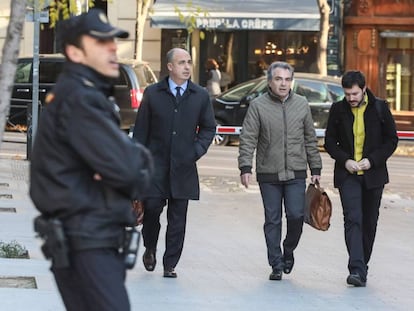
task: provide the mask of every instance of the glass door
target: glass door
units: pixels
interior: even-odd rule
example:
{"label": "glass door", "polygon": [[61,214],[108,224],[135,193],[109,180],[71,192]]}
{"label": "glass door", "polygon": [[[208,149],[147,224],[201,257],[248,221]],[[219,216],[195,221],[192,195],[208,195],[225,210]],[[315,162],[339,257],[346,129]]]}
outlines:
{"label": "glass door", "polygon": [[380,75],[380,96],[387,99],[392,109],[396,111],[414,111],[414,38],[383,38],[383,48],[380,58],[380,64],[381,68]]}

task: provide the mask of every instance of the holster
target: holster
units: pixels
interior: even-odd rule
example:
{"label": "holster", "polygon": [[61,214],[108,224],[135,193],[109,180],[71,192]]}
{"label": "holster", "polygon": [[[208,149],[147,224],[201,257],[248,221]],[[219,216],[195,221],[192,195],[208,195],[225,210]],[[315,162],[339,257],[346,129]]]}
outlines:
{"label": "holster", "polygon": [[127,269],[132,269],[134,266],[136,262],[140,239],[140,231],[137,230],[133,227],[128,227],[126,228],[125,229],[124,240],[123,249],[123,253],[125,261],[125,265]]}
{"label": "holster", "polygon": [[41,215],[34,219],[34,231],[38,233],[38,235],[44,242],[41,248],[43,253],[46,258],[52,260],[52,266],[55,268],[66,268],[70,266],[68,251],[68,245],[66,236],[63,227],[62,223],[59,219],[55,218],[47,218]]}

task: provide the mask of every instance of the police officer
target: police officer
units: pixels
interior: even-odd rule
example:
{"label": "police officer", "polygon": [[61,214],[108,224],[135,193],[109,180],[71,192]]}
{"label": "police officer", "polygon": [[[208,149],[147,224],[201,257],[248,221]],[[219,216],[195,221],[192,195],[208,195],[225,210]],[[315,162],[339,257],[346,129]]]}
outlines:
{"label": "police officer", "polygon": [[[111,25],[103,12],[98,9],[92,9],[88,12],[61,22],[60,28],[63,48],[67,61],[55,87],[47,98],[47,105],[42,113],[32,153],[30,195],[36,207],[46,219],[58,219],[62,224],[67,241],[69,266],[53,263],[51,269],[67,310],[85,311],[98,310],[131,310],[125,284],[126,269],[124,255],[120,251],[126,226],[133,226],[135,222],[131,207],[131,200],[138,199],[144,190],[151,172],[149,152],[141,145],[133,141],[119,129],[119,115],[111,95],[112,88],[111,80],[120,74],[116,56],[117,48],[115,37],[126,38],[128,33]],[[49,249],[53,257],[56,250]]]}

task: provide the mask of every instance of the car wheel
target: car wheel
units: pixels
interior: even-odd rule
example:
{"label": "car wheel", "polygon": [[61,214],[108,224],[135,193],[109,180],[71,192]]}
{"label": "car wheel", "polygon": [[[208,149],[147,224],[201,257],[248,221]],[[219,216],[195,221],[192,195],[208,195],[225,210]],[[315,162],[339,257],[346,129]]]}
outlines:
{"label": "car wheel", "polygon": [[[213,141],[213,144],[216,145],[221,146],[225,146],[229,143],[230,139],[229,135],[219,134],[215,134]],[[217,126],[219,126],[222,124],[216,120]]]}

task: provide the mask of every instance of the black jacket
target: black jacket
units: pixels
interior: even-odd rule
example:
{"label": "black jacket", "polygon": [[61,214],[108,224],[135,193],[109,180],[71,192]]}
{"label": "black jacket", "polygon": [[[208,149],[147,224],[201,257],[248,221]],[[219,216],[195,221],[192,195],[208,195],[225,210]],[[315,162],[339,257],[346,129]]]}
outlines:
{"label": "black jacket", "polygon": [[[364,115],[365,133],[365,139],[363,149],[363,158],[368,158],[371,164],[371,169],[364,172],[364,178],[367,188],[373,188],[382,186],[390,181],[389,180],[386,164],[387,159],[391,156],[397,147],[398,139],[394,120],[386,102],[375,97],[367,88],[368,102]],[[325,149],[335,161],[334,178],[334,186],[339,188],[349,172],[345,169],[345,162],[349,159],[354,159],[354,144],[353,125],[354,117],[350,105],[345,99],[335,103],[331,106],[328,121],[325,137]]]}
{"label": "black jacket", "polygon": [[206,153],[215,134],[216,125],[213,111],[208,94],[205,89],[189,81],[187,89],[183,94],[179,104],[169,88],[168,78],[146,88],[143,97],[138,113],[134,130],[133,137],[148,148],[153,154],[155,170],[153,182],[145,197],[154,198],[199,199],[199,182],[196,164],[197,160]]}
{"label": "black jacket", "polygon": [[[41,115],[31,158],[31,172],[30,195],[37,209],[44,215],[56,217],[62,220],[67,235],[76,248],[87,248],[115,246],[125,226],[134,224],[134,218],[131,209],[131,200],[139,197],[148,182],[144,175],[148,167],[149,153],[145,148],[132,140],[119,129],[119,117],[115,103],[108,98],[112,88],[108,80],[91,69],[82,65],[68,62],[52,93],[53,98],[43,111]],[[102,177],[102,181],[93,180],[96,172]]]}

